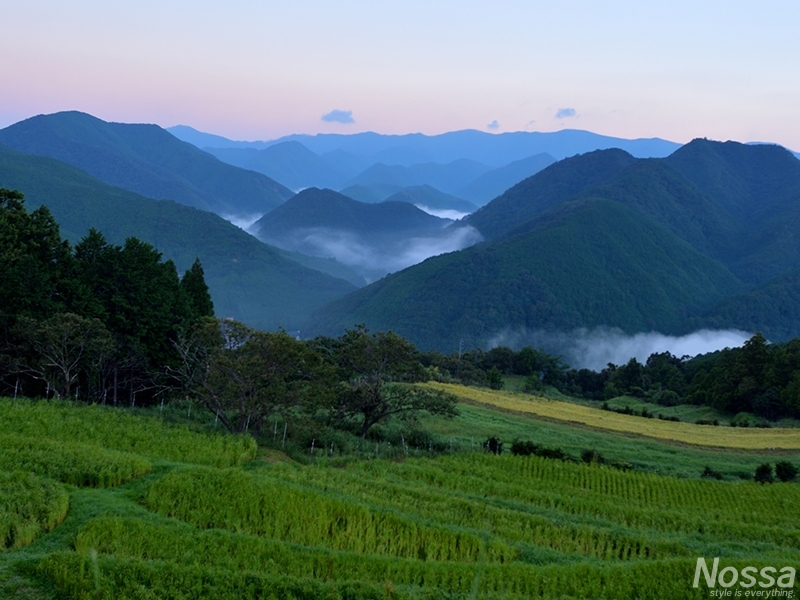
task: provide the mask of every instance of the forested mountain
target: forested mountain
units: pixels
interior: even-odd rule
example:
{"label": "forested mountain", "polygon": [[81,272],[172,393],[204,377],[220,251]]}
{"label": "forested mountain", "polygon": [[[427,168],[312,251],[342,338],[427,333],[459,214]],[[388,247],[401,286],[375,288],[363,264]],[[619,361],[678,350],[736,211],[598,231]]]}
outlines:
{"label": "forested mountain", "polygon": [[800,247],[795,234],[800,223],[800,163],[783,148],[696,140],[666,159],[637,159],[620,150],[598,151],[560,161],[514,187],[462,221],[478,229],[488,241],[460,252],[435,258],[362,289],[319,310],[308,326],[332,333],[360,321],[374,328],[390,328],[426,347],[450,349],[461,339],[472,345],[483,345],[500,332],[517,329],[569,331],[577,327],[614,326],[628,332],[655,330],[671,334],[705,326],[759,330],[777,340],[800,335],[800,278]]}
{"label": "forested mountain", "polygon": [[266,238],[273,238],[285,235],[292,236],[294,231],[318,228],[328,228],[334,230],[342,230],[368,237],[390,233],[401,233],[442,228],[449,222],[431,215],[405,202],[384,202],[373,204],[360,202],[328,189],[309,188],[301,192],[289,200],[285,204],[258,220],[251,228],[256,235]]}
{"label": "forested mountain", "polygon": [[290,190],[261,174],[231,166],[182,141],[155,125],[108,123],[81,112],[64,112],[30,118],[0,130],[0,143],[26,153],[58,159],[72,165],[109,184],[156,199],[167,199],[222,215],[244,216],[269,212],[293,194]]}
{"label": "forested mountain", "polygon": [[128,237],[134,236],[156,247],[166,259],[173,260],[181,272],[191,266],[197,256],[201,259],[218,316],[235,318],[264,329],[286,328],[295,330],[313,309],[356,288],[351,284],[305,267],[282,256],[277,249],[269,247],[216,215],[170,201],[157,201],[108,185],[65,163],[45,157],[27,155],[0,146],[0,187],[15,189],[25,193],[25,205],[30,210],[46,204],[61,226],[61,234],[74,243],[86,235],[91,227],[101,230],[111,244],[123,244]]}
{"label": "forested mountain", "polygon": [[560,161],[516,185],[469,217],[464,221],[477,228],[486,238],[493,238],[507,233],[534,216],[589,187],[608,181],[636,161],[630,154],[617,149],[592,152]]}
{"label": "forested mountain", "polygon": [[430,259],[331,303],[313,315],[306,329],[331,332],[361,321],[373,328],[394,330],[425,348],[453,350],[463,338],[466,347],[481,346],[505,328],[521,328],[566,331],[578,327],[616,325],[630,332],[654,330],[667,331],[678,328],[687,317],[711,306],[716,301],[741,289],[739,282],[722,265],[701,254],[660,225],[617,202],[601,199],[587,199],[566,203],[549,212],[546,225],[524,234]]}
{"label": "forested mountain", "polygon": [[251,148],[204,148],[207,152],[227,163],[264,174],[291,189],[297,191],[307,187],[338,188],[347,180],[357,174],[358,170],[341,170],[323,158],[317,155],[298,142],[288,141],[259,150]]}
{"label": "forested mountain", "polygon": [[[451,222],[429,214],[406,202],[384,202],[372,204],[357,201],[331,190],[312,188],[302,191],[283,205],[258,220],[250,229],[261,240],[284,249],[321,257],[333,256],[340,262],[352,267],[363,276],[370,280],[419,261],[416,252],[429,252],[422,257],[436,253],[435,248],[448,241],[449,233],[443,228]],[[457,243],[458,248],[466,244]]]}
{"label": "forested mountain", "polygon": [[497,197],[516,184],[532,176],[557,161],[554,157],[546,153],[540,153],[511,163],[484,173],[473,181],[462,188],[456,191],[456,195],[473,202],[481,206]]}
{"label": "forested mountain", "polygon": [[399,185],[378,183],[378,184],[363,185],[359,184],[348,186],[338,191],[342,194],[363,203],[375,203],[382,202],[395,194],[407,189]]}
{"label": "forested mountain", "polygon": [[478,207],[474,204],[468,201],[452,195],[447,194],[427,185],[422,185],[405,188],[387,198],[387,201],[398,202],[404,202],[412,204],[418,207],[423,207],[434,214],[438,211],[453,211],[459,213],[470,213],[475,211]]}
{"label": "forested mountain", "polygon": [[452,193],[470,183],[491,169],[491,168],[478,162],[465,159],[459,159],[446,164],[432,163],[423,163],[406,166],[395,164],[376,163],[347,182],[344,187],[355,185],[389,184],[405,188],[427,184],[446,193]]}

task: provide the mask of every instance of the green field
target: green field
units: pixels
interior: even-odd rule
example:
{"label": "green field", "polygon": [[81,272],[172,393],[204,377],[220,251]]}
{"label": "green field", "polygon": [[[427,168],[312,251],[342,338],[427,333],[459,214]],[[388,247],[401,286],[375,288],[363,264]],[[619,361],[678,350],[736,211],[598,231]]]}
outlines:
{"label": "green field", "polygon": [[[273,449],[257,449],[250,438],[216,435],[149,416],[101,407],[81,407],[63,403],[0,400],[0,419],[8,431],[0,437],[0,530],[6,542],[0,546],[0,598],[27,600],[95,599],[386,598],[708,598],[711,593],[704,579],[694,588],[696,558],[720,559],[719,569],[800,567],[800,485],[793,483],[756,484],[750,479],[757,464],[782,460],[800,463],[800,452],[709,448],[608,431],[464,403],[455,419],[427,417],[420,424],[431,433],[429,448],[411,441],[385,460],[362,448],[358,455],[320,457],[297,462]],[[515,438],[563,450],[569,460],[514,456],[508,450]],[[579,461],[582,450],[592,449],[625,469]],[[483,443],[492,435],[504,440],[506,451],[499,455],[483,451]],[[705,465],[722,473],[722,482],[699,477]],[[378,455],[391,453],[379,444]],[[736,584],[731,592],[749,590]]]}

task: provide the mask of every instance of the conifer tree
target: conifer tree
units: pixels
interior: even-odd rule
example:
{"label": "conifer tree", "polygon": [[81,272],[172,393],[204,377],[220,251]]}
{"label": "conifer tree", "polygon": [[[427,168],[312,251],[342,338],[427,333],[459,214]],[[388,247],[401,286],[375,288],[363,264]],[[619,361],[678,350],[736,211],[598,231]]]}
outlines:
{"label": "conifer tree", "polygon": [[199,258],[196,258],[191,268],[187,270],[181,281],[181,286],[187,297],[191,307],[197,318],[210,317],[214,317],[214,306],[206,283],[204,277],[204,272]]}

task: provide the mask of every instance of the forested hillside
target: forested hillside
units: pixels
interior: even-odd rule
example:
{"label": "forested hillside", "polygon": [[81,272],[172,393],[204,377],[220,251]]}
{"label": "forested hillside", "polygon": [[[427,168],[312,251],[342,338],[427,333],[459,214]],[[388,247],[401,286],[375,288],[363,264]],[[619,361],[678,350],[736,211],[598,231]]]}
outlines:
{"label": "forested hillside", "polygon": [[218,216],[170,201],[156,201],[103,183],[75,168],[54,159],[28,155],[0,147],[0,187],[21,190],[25,195],[25,206],[31,210],[46,205],[60,224],[62,235],[75,244],[93,227],[101,231],[111,244],[122,245],[128,237],[136,237],[152,245],[184,272],[198,256],[204,265],[207,280],[219,316],[234,318],[265,329],[281,327],[297,329],[310,311],[324,303],[355,289],[354,285],[303,266],[282,256],[277,249],[269,247]]}
{"label": "forested hillside", "polygon": [[621,150],[596,151],[558,162],[515,186],[464,220],[488,238],[483,244],[411,267],[318,310],[307,328],[332,333],[356,322],[396,330],[422,346],[450,350],[461,342],[482,346],[501,331],[528,330],[570,331],[578,327],[611,326],[630,332],[654,330],[677,334],[701,327],[734,328],[761,332],[777,341],[800,335],[800,322],[784,317],[800,312],[796,270],[800,265],[800,246],[794,233],[800,221],[800,161],[783,148],[695,140],[667,159],[636,159]]}
{"label": "forested hillside", "polygon": [[261,215],[276,207],[292,195],[291,191],[266,176],[226,164],[191,145],[181,141],[156,125],[108,123],[81,112],[64,112],[30,118],[0,130],[0,143],[26,153],[54,158],[72,165],[107,183],[154,199],[167,199],[219,214],[238,216]]}

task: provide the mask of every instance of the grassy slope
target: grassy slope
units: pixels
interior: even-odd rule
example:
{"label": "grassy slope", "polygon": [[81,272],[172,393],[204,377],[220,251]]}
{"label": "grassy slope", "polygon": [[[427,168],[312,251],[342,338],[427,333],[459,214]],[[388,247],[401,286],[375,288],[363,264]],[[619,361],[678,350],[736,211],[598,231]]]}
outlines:
{"label": "grassy slope", "polygon": [[761,450],[800,450],[800,429],[749,429],[718,427],[682,422],[678,423],[615,413],[573,403],[551,400],[541,397],[448,384],[428,383],[433,387],[447,391],[472,401],[510,411],[533,414],[542,417],[586,425],[594,428],[701,446],[736,449]]}
{"label": "grassy slope", "polygon": [[83,172],[57,160],[27,155],[0,147],[0,186],[19,190],[25,194],[27,208],[31,210],[43,204],[47,205],[60,225],[62,235],[74,243],[95,227],[104,233],[111,243],[122,244],[127,237],[133,236],[152,244],[168,259],[173,259],[181,273],[190,267],[197,256],[201,259],[218,316],[235,318],[262,329],[288,328],[297,329],[311,310],[354,289],[353,285],[311,269],[285,258],[275,249],[262,243],[218,216],[173,202],[153,200],[100,182]]}
{"label": "grassy slope", "polygon": [[[306,599],[343,593],[343,580],[358,578],[362,596],[350,587],[350,597],[371,597],[390,580],[396,597],[421,597],[412,581],[424,581],[457,597],[524,598],[539,591],[621,598],[642,596],[683,597],[691,592],[694,555],[722,556],[726,564],[793,564],[799,555],[779,534],[787,519],[793,520],[800,488],[794,484],[759,485],[748,483],[699,481],[696,475],[706,463],[732,477],[752,471],[756,463],[779,458],[799,459],[797,454],[717,451],[639,439],[463,404],[455,420],[426,418],[426,424],[463,445],[490,432],[561,447],[572,453],[586,447],[649,471],[676,474],[689,480],[544,460],[486,456],[479,452],[438,458],[400,461],[363,460],[329,463],[325,459],[304,467],[291,462],[253,461],[244,470],[220,471],[167,461],[160,455],[170,444],[143,445],[156,468],[149,474],[111,489],[70,488],[70,511],[62,524],[24,548],[0,554],[0,597],[21,600],[56,600],[90,593],[109,600],[126,591],[141,595],[146,580],[158,597],[173,597],[167,591],[188,593],[190,588],[221,597],[249,597],[255,586],[276,586],[275,574],[312,577],[317,583],[305,583]],[[382,519],[385,528],[415,522],[417,535],[437,535],[435,544],[446,544],[449,535],[484,537],[488,554],[477,563],[424,561],[394,558],[391,544],[370,555],[289,544],[245,534],[262,516],[226,499],[231,508],[217,507],[220,529],[199,530],[146,508],[145,497],[155,489],[164,489],[159,506],[173,506],[189,521],[202,520],[213,514],[196,501],[209,491],[200,489],[184,499],[169,487],[195,477],[201,486],[233,480],[270,490],[270,495],[320,507],[313,518],[325,520],[328,503],[339,507],[339,519],[352,512]],[[115,423],[166,440],[176,439],[164,425],[108,409],[98,421],[95,409],[61,408],[62,417],[48,419],[49,404],[34,406],[48,436],[78,435],[81,431],[60,424],[88,417],[100,425],[99,445],[130,446],[128,441],[117,442],[112,430]],[[14,419],[22,417],[27,406],[0,400],[0,407]],[[743,502],[753,511],[746,523],[731,519]],[[194,434],[180,433],[186,454],[179,461],[193,462],[189,441]],[[498,558],[512,549],[518,557],[501,565]],[[283,512],[287,527],[303,515]],[[656,573],[670,572],[677,582],[660,581]],[[67,594],[66,581],[73,581],[75,595]],[[99,560],[92,559],[88,551],[99,548]],[[239,574],[245,569],[251,574],[245,583]],[[495,595],[489,589],[505,589],[507,594]],[[698,535],[696,522],[707,530]],[[221,490],[218,499],[234,492]]]}

